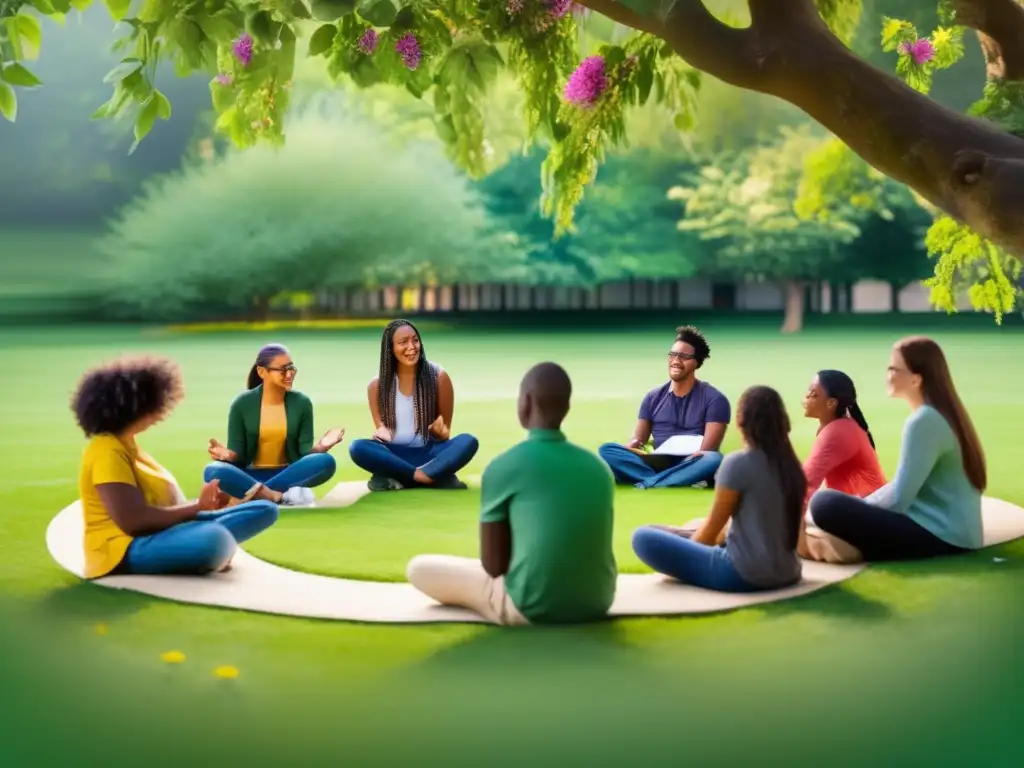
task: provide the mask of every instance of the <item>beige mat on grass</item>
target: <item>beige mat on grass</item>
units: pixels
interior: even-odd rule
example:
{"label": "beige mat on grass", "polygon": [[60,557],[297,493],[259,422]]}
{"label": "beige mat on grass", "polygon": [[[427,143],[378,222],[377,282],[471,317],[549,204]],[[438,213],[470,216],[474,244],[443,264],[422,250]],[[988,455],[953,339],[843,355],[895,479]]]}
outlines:
{"label": "beige mat on grass", "polygon": [[[179,602],[293,616],[378,623],[483,622],[482,618],[467,610],[439,606],[406,583],[369,582],[299,573],[264,562],[239,549],[229,573],[198,577],[116,575],[93,581],[100,586],[133,591]],[[710,613],[796,597],[849,578],[865,568],[864,564],[838,565],[804,561],[804,581],[788,589],[749,595],[718,593],[674,582],[656,574],[620,574],[617,592],[611,611],[612,616],[642,616]],[[49,524],[46,537],[49,553],[62,568],[80,577],[83,572],[82,515],[78,501],[61,511]],[[984,505],[986,547],[1024,536],[1024,510],[1006,502],[985,498]],[[340,483],[318,502],[317,506],[347,506],[367,494],[365,483]]]}

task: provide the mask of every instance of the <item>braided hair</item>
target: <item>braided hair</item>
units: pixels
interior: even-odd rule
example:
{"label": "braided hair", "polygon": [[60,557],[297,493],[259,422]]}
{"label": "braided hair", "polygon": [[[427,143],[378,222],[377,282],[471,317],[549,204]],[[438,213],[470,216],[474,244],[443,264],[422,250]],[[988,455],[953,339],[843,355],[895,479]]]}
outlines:
{"label": "braided hair", "polygon": [[429,428],[437,416],[438,405],[437,398],[437,376],[435,368],[428,362],[418,329],[409,320],[397,319],[390,322],[384,329],[381,340],[378,386],[378,406],[384,425],[393,432],[396,428],[397,361],[393,348],[394,336],[400,328],[407,326],[412,329],[420,340],[420,353],[416,369],[414,396],[414,409],[417,433],[425,440],[429,440]]}
{"label": "braided hair", "polygon": [[793,447],[789,436],[791,425],[783,400],[777,391],[767,386],[753,386],[744,391],[738,405],[739,425],[748,446],[765,454],[782,490],[786,516],[786,534],[793,547],[797,547],[803,514],[807,482],[801,463]]}
{"label": "braided hair", "polygon": [[849,415],[866,433],[872,448],[875,448],[875,443],[865,418],[857,402],[856,390],[852,379],[846,374],[840,371],[828,369],[817,372],[819,383],[826,396],[837,401],[836,412],[837,419]]}

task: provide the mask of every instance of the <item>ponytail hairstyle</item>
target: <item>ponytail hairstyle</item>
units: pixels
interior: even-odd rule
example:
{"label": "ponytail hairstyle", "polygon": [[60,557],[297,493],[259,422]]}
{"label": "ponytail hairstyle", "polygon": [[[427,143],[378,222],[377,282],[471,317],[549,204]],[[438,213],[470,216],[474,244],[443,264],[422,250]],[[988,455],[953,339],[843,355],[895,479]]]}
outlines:
{"label": "ponytail hairstyle", "polygon": [[802,522],[807,482],[802,465],[793,447],[789,436],[791,425],[783,400],[777,391],[767,386],[753,386],[744,391],[738,403],[738,425],[748,446],[765,454],[783,493],[787,541],[795,548],[798,543]]}
{"label": "ponytail hairstyle", "polygon": [[247,380],[247,389],[252,390],[261,384],[262,380],[257,372],[259,367],[269,367],[274,358],[283,355],[288,355],[290,354],[287,348],[279,344],[269,344],[262,347],[257,354],[256,359],[249,372]]}
{"label": "ponytail hairstyle", "polygon": [[827,398],[836,399],[836,418],[842,418],[848,416],[860,426],[866,433],[872,448],[875,448],[875,443],[865,418],[857,402],[857,396],[855,386],[851,378],[842,371],[828,369],[817,372],[819,383]]}

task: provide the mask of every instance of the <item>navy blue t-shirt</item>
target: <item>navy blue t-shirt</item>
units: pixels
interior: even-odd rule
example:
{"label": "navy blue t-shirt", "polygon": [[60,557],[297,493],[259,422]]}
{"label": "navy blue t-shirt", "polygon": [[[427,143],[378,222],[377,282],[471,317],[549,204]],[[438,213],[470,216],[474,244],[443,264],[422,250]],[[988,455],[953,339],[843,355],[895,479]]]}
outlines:
{"label": "navy blue t-shirt", "polygon": [[652,423],[653,448],[657,448],[668,438],[679,435],[704,435],[707,423],[730,423],[731,409],[729,401],[722,393],[706,382],[698,380],[689,394],[680,398],[671,392],[671,381],[649,392],[644,398],[640,406],[638,418]]}

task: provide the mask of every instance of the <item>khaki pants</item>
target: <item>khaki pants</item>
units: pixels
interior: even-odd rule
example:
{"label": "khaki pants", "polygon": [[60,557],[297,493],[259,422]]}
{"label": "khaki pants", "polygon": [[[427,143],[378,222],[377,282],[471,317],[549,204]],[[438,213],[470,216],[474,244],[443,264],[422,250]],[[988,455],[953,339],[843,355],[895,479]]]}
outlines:
{"label": "khaki pants", "polygon": [[418,590],[441,604],[466,608],[479,614],[491,623],[509,626],[530,624],[521,614],[506,592],[504,576],[495,578],[486,573],[479,560],[445,555],[419,555],[412,559],[407,568],[407,580]]}

